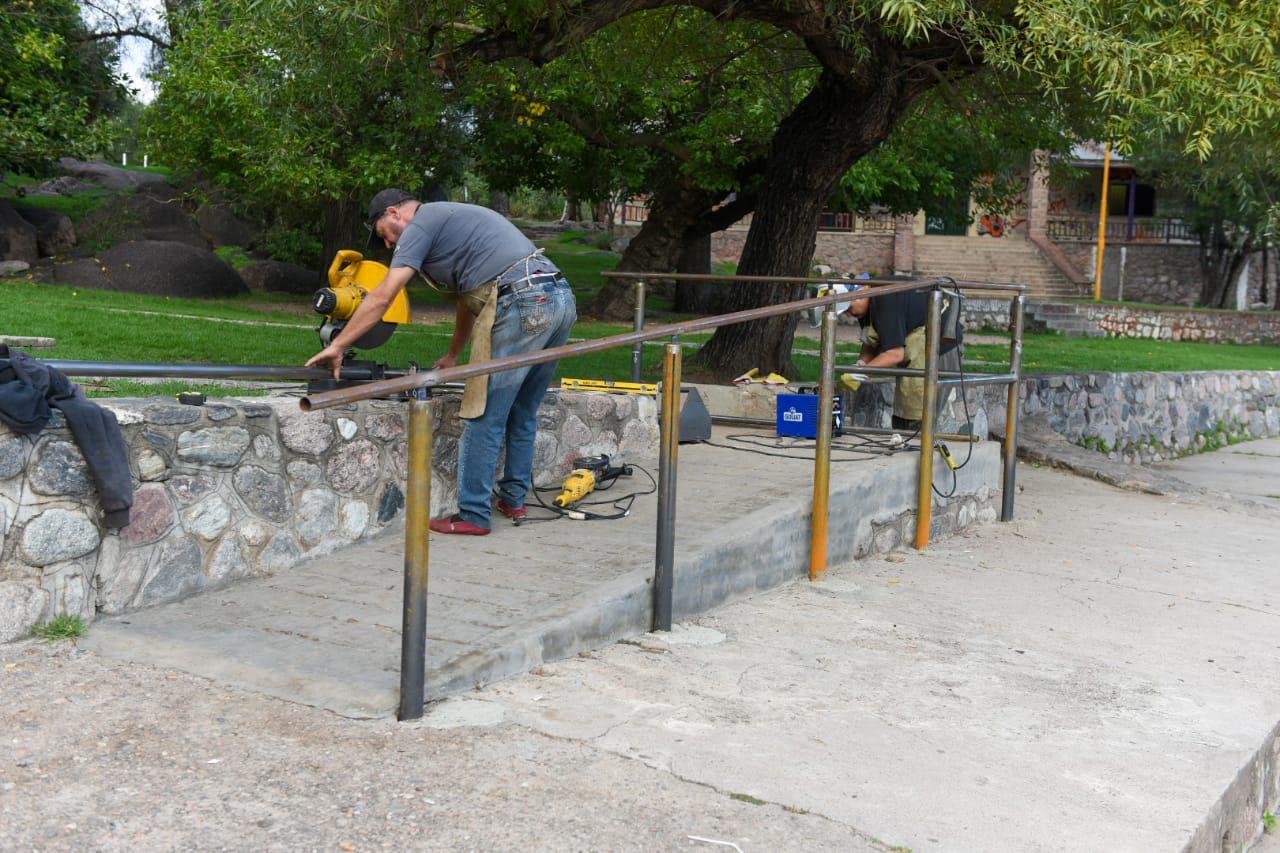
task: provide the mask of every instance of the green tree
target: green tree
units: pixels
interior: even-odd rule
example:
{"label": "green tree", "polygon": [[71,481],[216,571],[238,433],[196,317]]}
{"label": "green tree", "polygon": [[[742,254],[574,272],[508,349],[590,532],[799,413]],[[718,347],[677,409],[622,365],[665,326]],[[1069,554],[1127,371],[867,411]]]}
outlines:
{"label": "green tree", "polygon": [[[923,93],[987,67],[1025,82],[1039,104],[1079,90],[1092,97],[1098,114],[1117,138],[1154,126],[1173,128],[1188,139],[1190,151],[1206,156],[1220,135],[1261,125],[1280,109],[1280,4],[1208,0],[1192,4],[1171,0],[1122,0],[1104,5],[1082,0],[1033,0],[1016,4],[1001,0],[851,0],[810,4],[729,0],[583,0],[527,3],[395,2],[396,18],[409,23],[391,36],[394,41],[408,28],[429,35],[424,51],[443,69],[519,58],[540,66],[550,63],[627,16],[657,8],[696,7],[722,21],[750,20],[799,37],[821,69],[811,87],[775,129],[761,173],[752,223],[738,270],[746,274],[802,275],[810,263],[820,210],[849,168],[885,140]],[[782,318],[720,329],[697,356],[704,369],[716,374],[732,374],[743,367],[784,368],[788,364],[794,320]],[[734,289],[736,307],[751,307],[794,298],[797,288],[743,286]],[[384,14],[392,4],[383,0],[355,0],[349,14]]]}
{"label": "green tree", "polygon": [[107,118],[123,103],[124,89],[114,71],[116,57],[111,45],[89,39],[75,0],[0,0],[0,173],[11,171],[42,174],[61,156],[83,156],[96,151],[108,134]]}
{"label": "green tree", "polygon": [[1200,243],[1201,287],[1197,304],[1209,307],[1228,307],[1237,281],[1250,256],[1273,241],[1280,225],[1280,125],[1270,130],[1231,134],[1222,138],[1206,161],[1187,154],[1185,141],[1166,134],[1153,134],[1135,139],[1131,157],[1140,170],[1179,192],[1191,203],[1187,216],[1196,229]]}
{"label": "green tree", "polygon": [[452,183],[462,176],[465,118],[446,104],[446,93],[433,77],[387,48],[382,28],[366,22],[347,20],[309,4],[284,25],[269,9],[253,0],[227,0],[218,4],[187,6],[177,28],[184,36],[167,52],[160,92],[147,117],[151,135],[168,163],[181,170],[201,170],[213,183],[231,190],[273,219],[281,227],[319,235],[322,249],[309,263],[321,268],[337,249],[364,244],[363,202],[379,188],[393,184],[417,191],[434,182]]}

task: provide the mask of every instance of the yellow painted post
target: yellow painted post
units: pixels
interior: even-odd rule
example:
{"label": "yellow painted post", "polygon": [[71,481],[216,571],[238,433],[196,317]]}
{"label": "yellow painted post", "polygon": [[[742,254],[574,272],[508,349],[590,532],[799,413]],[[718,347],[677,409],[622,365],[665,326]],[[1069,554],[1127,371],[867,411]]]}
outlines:
{"label": "yellow painted post", "polygon": [[1109,177],[1111,153],[1111,144],[1108,140],[1105,149],[1099,219],[1097,254],[1095,270],[1094,293],[1094,301],[1101,301],[1102,282],[1106,241],[1106,230],[1108,211]]}
{"label": "yellow painted post", "polygon": [[830,457],[833,424],[835,362],[836,316],[833,306],[828,305],[823,313],[821,336],[821,359],[818,414],[813,491],[811,542],[810,580],[822,579],[826,572],[829,534]]}
{"label": "yellow painted post", "polygon": [[915,546],[918,550],[926,549],[930,539],[932,508],[933,466],[939,363],[942,292],[936,288],[931,291],[926,324],[926,352],[923,402],[920,425],[920,453],[917,488],[917,508]]}

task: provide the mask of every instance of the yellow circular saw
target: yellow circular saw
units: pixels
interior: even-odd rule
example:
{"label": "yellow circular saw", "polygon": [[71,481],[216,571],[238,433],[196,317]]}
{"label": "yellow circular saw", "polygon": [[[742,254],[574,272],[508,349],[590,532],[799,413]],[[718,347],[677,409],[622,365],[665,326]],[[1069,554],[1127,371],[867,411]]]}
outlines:
{"label": "yellow circular saw", "polygon": [[[342,250],[337,252],[327,274],[329,285],[316,291],[313,297],[313,309],[326,318],[318,330],[323,345],[328,346],[355,313],[366,295],[383,281],[389,270],[384,264],[363,258],[362,254],[353,250]],[[353,348],[366,349],[375,348],[387,342],[397,325],[410,323],[410,307],[406,292],[402,290],[395,298],[379,323],[353,343]]]}

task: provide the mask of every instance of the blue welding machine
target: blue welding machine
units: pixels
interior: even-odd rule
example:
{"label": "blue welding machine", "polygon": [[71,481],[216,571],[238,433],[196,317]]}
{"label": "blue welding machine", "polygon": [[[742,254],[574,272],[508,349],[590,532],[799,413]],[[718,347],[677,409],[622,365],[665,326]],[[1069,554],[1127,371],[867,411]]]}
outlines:
{"label": "blue welding machine", "polygon": [[[778,394],[777,399],[777,435],[782,436],[812,438],[816,438],[819,409],[819,397],[815,394]],[[841,398],[838,394],[833,401],[833,432],[838,435],[842,433],[843,417]]]}

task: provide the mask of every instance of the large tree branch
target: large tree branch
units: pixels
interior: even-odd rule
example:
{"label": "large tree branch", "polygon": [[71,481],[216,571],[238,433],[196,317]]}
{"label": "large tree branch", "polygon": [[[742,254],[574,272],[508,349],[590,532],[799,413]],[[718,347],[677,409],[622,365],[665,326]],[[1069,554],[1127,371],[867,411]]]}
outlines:
{"label": "large tree branch", "polygon": [[168,41],[153,33],[143,29],[134,27],[127,27],[111,30],[97,31],[74,36],[72,40],[79,42],[90,42],[108,39],[119,39],[129,37],[136,37],[149,41],[156,46],[164,50],[168,50],[172,47]]}

